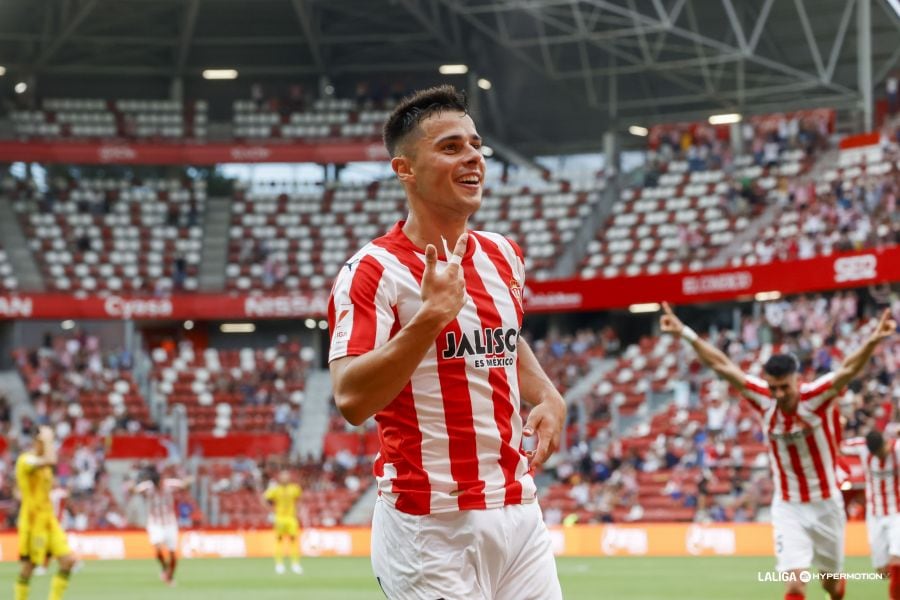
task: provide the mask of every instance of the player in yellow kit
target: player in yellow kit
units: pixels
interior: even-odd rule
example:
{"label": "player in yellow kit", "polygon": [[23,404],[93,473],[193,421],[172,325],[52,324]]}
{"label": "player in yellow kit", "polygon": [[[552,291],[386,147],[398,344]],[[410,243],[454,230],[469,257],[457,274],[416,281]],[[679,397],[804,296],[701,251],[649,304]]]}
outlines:
{"label": "player in yellow kit", "polygon": [[59,569],[52,579],[48,600],[61,600],[68,585],[69,577],[75,562],[64,533],[54,513],[50,496],[53,485],[53,468],[56,463],[56,452],[52,430],[47,427],[41,427],[34,441],[32,449],[21,453],[16,462],[16,482],[21,500],[17,524],[21,571],[14,586],[14,600],[27,600],[31,575],[37,565],[43,565],[47,556],[58,558]]}
{"label": "player in yellow kit", "polygon": [[264,494],[264,499],[274,507],[275,554],[274,552],[276,573],[281,574],[285,572],[285,567],[283,561],[283,543],[286,538],[289,543],[289,551],[292,563],[291,568],[294,573],[299,574],[303,572],[300,562],[298,538],[299,530],[299,524],[296,513],[296,505],[302,493],[301,487],[295,483],[291,483],[289,471],[283,470],[279,472],[277,484],[270,485]]}

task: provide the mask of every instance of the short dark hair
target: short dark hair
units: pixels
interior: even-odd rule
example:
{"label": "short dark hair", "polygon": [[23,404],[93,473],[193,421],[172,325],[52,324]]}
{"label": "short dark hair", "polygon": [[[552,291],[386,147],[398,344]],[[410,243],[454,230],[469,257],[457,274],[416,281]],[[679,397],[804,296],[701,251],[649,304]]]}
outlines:
{"label": "short dark hair", "polygon": [[411,132],[416,129],[422,120],[434,114],[447,110],[468,113],[468,105],[465,93],[457,90],[454,86],[446,84],[417,91],[401,100],[388,118],[383,128],[383,137],[384,143],[391,157],[395,157],[398,153],[398,147]]}
{"label": "short dark hair", "polygon": [[767,374],[773,377],[781,377],[799,372],[799,360],[792,354],[775,354],[770,357],[763,366],[763,371]]}
{"label": "short dark hair", "polygon": [[143,475],[143,479],[151,482],[155,487],[159,487],[161,478],[159,473],[155,466],[149,466],[145,468]]}
{"label": "short dark hair", "polygon": [[871,454],[875,454],[879,453],[884,445],[884,439],[880,431],[876,430],[871,430],[865,437],[867,447]]}

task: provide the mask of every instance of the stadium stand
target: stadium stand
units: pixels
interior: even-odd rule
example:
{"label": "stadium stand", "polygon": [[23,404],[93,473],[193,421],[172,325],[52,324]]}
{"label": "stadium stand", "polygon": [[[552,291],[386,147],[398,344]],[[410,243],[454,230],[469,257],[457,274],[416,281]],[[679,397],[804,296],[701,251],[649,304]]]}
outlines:
{"label": "stadium stand", "polygon": [[0,244],[0,290],[7,290],[11,291],[16,290],[19,286],[18,280],[14,274],[12,267],[8,259],[6,251],[5,251]]}
{"label": "stadium stand", "polygon": [[138,139],[147,140],[159,139],[176,140],[187,138],[206,138],[208,103],[204,100],[184,104],[170,100],[157,100],[48,98],[43,101],[41,110],[18,110],[11,113],[15,135],[24,138]]}
{"label": "stadium stand", "polygon": [[25,384],[37,416],[36,425],[49,425],[55,428],[59,440],[71,435],[98,434],[104,436],[117,431],[134,433],[140,430],[154,428],[146,401],[140,393],[133,377],[131,354],[125,350],[111,350],[102,348],[98,336],[74,332],[68,335],[46,335],[42,347],[30,349],[19,348],[13,352],[16,366]]}
{"label": "stadium stand", "polygon": [[25,180],[7,180],[2,183],[5,194],[12,202],[32,251],[41,269],[48,288],[57,291],[166,293],[175,290],[195,290],[202,243],[202,218],[206,197],[206,181],[200,180],[118,178],[114,179],[71,178],[52,181],[45,192]]}
{"label": "stadium stand", "polygon": [[190,343],[180,345],[177,355],[169,356],[163,348],[156,348],[152,354],[155,366],[152,376],[157,383],[156,388],[169,408],[179,403],[186,407],[190,430],[224,435],[230,431],[287,431],[292,423],[296,424],[298,408],[304,398],[305,375],[311,364],[295,343],[262,349],[218,350],[212,347],[196,353]]}
{"label": "stadium stand", "polygon": [[382,125],[387,117],[389,111],[359,106],[356,101],[351,99],[326,98],[316,100],[308,110],[293,110],[287,105],[284,111],[280,106],[249,100],[235,101],[233,105],[233,134],[236,139],[263,140],[276,138],[289,139],[319,140],[329,138],[380,140]]}
{"label": "stadium stand", "polygon": [[[331,187],[320,193],[271,195],[243,190],[236,190],[232,211],[226,285],[228,289],[241,291],[260,290],[327,291],[339,269],[355,250],[387,231],[393,224],[406,216],[404,193],[398,182],[392,180],[363,185],[342,185]],[[486,189],[483,205],[472,222],[472,228],[507,232],[525,251],[529,276],[542,277],[547,275],[574,236],[583,218],[595,209],[604,185],[602,179],[593,182],[541,181],[526,184],[499,184]]]}
{"label": "stadium stand", "polygon": [[605,277],[651,275],[701,269],[734,239],[736,233],[745,229],[784,178],[796,176],[806,170],[802,150],[783,152],[779,166],[765,167],[752,164],[752,157],[745,156],[735,161],[735,170],[691,170],[689,162],[674,160],[668,163],[654,186],[624,189],[606,224],[590,243],[581,267],[581,277]]}
{"label": "stadium stand", "polygon": [[778,213],[772,225],[766,227],[755,243],[746,242],[739,256],[732,260],[732,265],[767,263],[776,260],[802,259],[837,252],[900,244],[900,218],[897,209],[897,198],[900,191],[900,153],[896,144],[889,144],[878,159],[870,161],[862,160],[857,164],[828,169],[820,183],[789,184],[786,193],[777,194]]}

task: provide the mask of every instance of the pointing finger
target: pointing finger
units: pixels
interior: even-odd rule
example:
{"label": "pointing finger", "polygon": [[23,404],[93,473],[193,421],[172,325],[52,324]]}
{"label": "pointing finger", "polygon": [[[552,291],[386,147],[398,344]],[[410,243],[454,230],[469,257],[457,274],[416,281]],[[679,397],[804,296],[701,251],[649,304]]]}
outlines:
{"label": "pointing finger", "polygon": [[465,254],[467,246],[468,233],[464,232],[458,239],[454,248],[453,253],[448,259],[449,265],[460,265]]}
{"label": "pointing finger", "polygon": [[665,313],[670,316],[674,316],[674,314],[668,302],[664,301],[662,303],[662,307]]}

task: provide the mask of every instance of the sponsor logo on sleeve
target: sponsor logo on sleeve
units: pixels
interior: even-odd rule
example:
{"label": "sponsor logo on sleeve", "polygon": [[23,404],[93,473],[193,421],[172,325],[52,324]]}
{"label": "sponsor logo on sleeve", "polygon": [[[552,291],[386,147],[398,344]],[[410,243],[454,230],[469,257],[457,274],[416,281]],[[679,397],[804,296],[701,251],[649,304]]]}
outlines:
{"label": "sponsor logo on sleeve", "polygon": [[331,341],[331,354],[345,351],[351,335],[353,321],[354,305],[351,303],[339,305],[335,313],[335,323]]}

